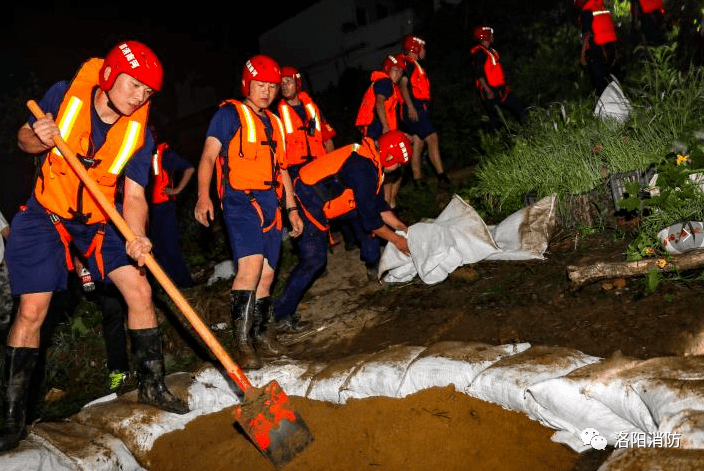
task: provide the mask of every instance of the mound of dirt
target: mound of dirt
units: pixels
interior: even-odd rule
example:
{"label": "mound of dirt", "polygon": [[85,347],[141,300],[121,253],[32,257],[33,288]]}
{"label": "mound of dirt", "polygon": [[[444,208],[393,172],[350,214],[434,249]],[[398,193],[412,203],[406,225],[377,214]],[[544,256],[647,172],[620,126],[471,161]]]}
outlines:
{"label": "mound of dirt", "polygon": [[[292,397],[293,406],[303,417],[315,438],[312,444],[283,469],[290,471],[357,471],[361,469],[377,469],[391,471],[461,470],[465,471],[516,470],[552,471],[573,469],[580,456],[567,448],[550,441],[551,431],[521,414],[471,398],[447,387],[428,389],[402,399],[380,397],[354,400],[341,405]],[[206,469],[211,471],[241,469],[274,469],[271,463],[235,428],[232,407],[218,413],[194,419],[185,429],[162,436],[155,443],[149,455],[150,469],[156,471]]]}

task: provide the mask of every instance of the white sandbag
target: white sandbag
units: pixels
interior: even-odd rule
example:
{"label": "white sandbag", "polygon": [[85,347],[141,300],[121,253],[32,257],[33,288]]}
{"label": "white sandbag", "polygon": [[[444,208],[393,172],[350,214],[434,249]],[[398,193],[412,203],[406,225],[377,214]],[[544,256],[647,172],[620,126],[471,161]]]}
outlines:
{"label": "white sandbag", "polygon": [[388,348],[376,354],[370,356],[367,360],[352,371],[340,388],[340,401],[344,403],[353,398],[364,398],[377,396],[390,397],[395,397],[408,366],[425,348],[417,346],[396,345]]}
{"label": "white sandbag", "polygon": [[690,221],[685,223],[676,223],[660,231],[657,235],[658,239],[667,252],[675,254],[680,254],[704,247],[704,223],[696,221]]}
{"label": "white sandbag", "polygon": [[403,397],[425,389],[437,386],[442,387],[452,384],[459,391],[464,391],[472,382],[479,373],[504,357],[517,354],[531,347],[528,343],[496,345],[474,342],[444,341],[431,345],[416,357],[408,366],[396,394],[397,397]]}
{"label": "white sandbag", "polygon": [[665,418],[661,423],[658,431],[662,440],[669,442],[670,447],[686,449],[704,449],[704,412],[697,410],[687,409],[689,410],[682,410]]}
{"label": "white sandbag", "polygon": [[436,219],[431,223],[417,223],[409,227],[408,232],[409,249],[420,278],[427,284],[433,284],[443,280],[458,267],[464,264],[473,263],[484,259],[490,254],[499,250],[492,238],[486,225],[477,212],[458,195],[454,195],[450,202]]}
{"label": "white sandbag", "polygon": [[234,278],[235,274],[235,269],[233,260],[226,260],[215,265],[213,273],[206,282],[208,286],[214,283],[219,280],[228,280]]}
{"label": "white sandbag", "polygon": [[690,450],[683,452],[675,449],[635,448],[621,448],[615,450],[600,466],[597,471],[699,471],[704,469],[704,450]]}
{"label": "white sandbag", "polygon": [[251,370],[246,373],[247,377],[254,386],[259,387],[263,387],[271,381],[275,379],[287,395],[301,396],[305,396],[311,377],[309,370],[311,369],[311,362],[294,360],[286,358],[282,358],[274,361],[268,362],[261,368],[257,370]]}
{"label": "white sandbag", "polygon": [[[144,466],[148,468],[147,455],[153,444],[161,435],[176,430],[183,429],[190,421],[205,413],[200,409],[193,409],[188,413],[181,415],[164,411],[154,407],[137,402],[137,391],[131,391],[112,401],[86,407],[70,418],[74,422],[95,427],[120,439],[135,458]],[[175,373],[164,378],[167,386],[174,395],[188,400],[190,408],[191,398],[184,398],[193,382],[193,376],[189,373]]]}
{"label": "white sandbag", "polygon": [[32,431],[37,441],[42,443],[49,450],[55,450],[57,455],[62,454],[73,463],[72,469],[84,471],[112,471],[118,469],[124,471],[139,471],[144,470],[131,454],[122,441],[115,437],[96,428],[71,422],[49,422],[37,424]]}
{"label": "white sandbag", "polygon": [[[552,428],[572,432],[577,438],[585,428],[594,428],[607,439],[608,445],[614,445],[619,434],[645,431],[633,422],[648,424],[649,412],[638,395],[631,390],[629,384],[617,380],[617,372],[637,364],[637,360],[616,356],[610,359],[584,366],[562,377],[549,379],[526,388],[526,406],[529,416]],[[615,380],[614,386],[608,386],[611,380]]]}
{"label": "white sandbag", "polygon": [[642,373],[639,380],[634,384],[633,388],[639,395],[651,413],[660,433],[681,433],[682,448],[704,448],[704,430],[700,427],[704,413],[704,357],[698,356],[686,357],[664,357],[647,360],[641,364]]}
{"label": "white sandbag", "polygon": [[[643,374],[647,374],[648,368],[641,368],[642,360],[627,357],[618,353],[599,363],[582,368],[569,375],[571,380],[577,384],[581,384],[582,392],[587,397],[596,399],[622,418],[628,421],[641,431],[648,433],[656,432],[657,427],[649,410],[638,393],[633,389],[633,385]],[[595,427],[601,434],[609,439],[602,431]]]}
{"label": "white sandbag", "polygon": [[563,376],[583,366],[598,362],[600,358],[584,354],[576,350],[560,347],[536,346],[517,354],[502,358],[481,372],[476,377],[465,391],[469,395],[490,402],[495,403],[512,410],[527,413],[525,393],[527,388],[544,380]]}
{"label": "white sandbag", "polygon": [[409,282],[416,274],[427,284],[439,283],[460,265],[475,262],[485,258],[487,254],[498,250],[484,222],[474,209],[456,194],[450,202],[436,219],[417,223],[410,226],[408,230],[408,241],[411,258],[401,254],[393,244],[387,244],[382,254],[379,271],[385,282]]}
{"label": "white sandbag", "polygon": [[630,113],[632,108],[629,101],[623,92],[619,84],[616,80],[612,80],[602,93],[596,105],[594,114],[601,118],[610,118],[619,123],[624,122]]}
{"label": "white sandbag", "polygon": [[488,227],[474,209],[456,194],[436,220],[413,224],[408,229],[408,242],[411,258],[401,254],[393,244],[387,244],[382,254],[379,272],[385,282],[404,282],[412,280],[416,273],[425,284],[434,284],[440,282],[461,265],[475,263],[485,259],[498,260],[515,260],[542,259],[555,225],[556,194],[552,194],[513,214],[496,226]]}
{"label": "white sandbag", "polygon": [[501,250],[485,257],[490,260],[514,260],[543,259],[556,223],[556,193],[543,198],[531,205],[523,208],[513,213],[495,226],[489,226],[493,239]]}
{"label": "white sandbag", "polygon": [[335,403],[343,403],[340,396],[341,388],[345,383],[349,375],[353,373],[359,366],[365,363],[372,354],[360,354],[356,355],[352,355],[346,358],[334,361],[329,364],[316,373],[311,379],[304,397],[316,400],[327,401]]}
{"label": "white sandbag", "polygon": [[30,432],[27,438],[21,442],[17,448],[0,453],[0,470],[5,471],[76,471],[75,462],[54,447],[50,445],[45,446],[45,441]]}
{"label": "white sandbag", "polygon": [[639,394],[651,413],[656,424],[661,424],[667,417],[684,410],[704,411],[704,357],[698,356],[690,356],[686,357],[664,357],[654,358],[641,362],[633,388]]}
{"label": "white sandbag", "polygon": [[[391,283],[403,283],[411,281],[417,275],[417,271],[414,265],[411,257],[403,253],[393,244],[386,244],[385,248],[382,252],[378,268],[378,275],[385,281]],[[406,231],[396,231],[397,234],[407,237]]]}
{"label": "white sandbag", "polygon": [[205,414],[216,412],[236,404],[240,402],[235,391],[232,386],[232,381],[225,377],[225,373],[214,367],[212,366],[200,369],[194,376],[194,381],[189,390],[190,401],[188,406],[193,410],[198,410]]}

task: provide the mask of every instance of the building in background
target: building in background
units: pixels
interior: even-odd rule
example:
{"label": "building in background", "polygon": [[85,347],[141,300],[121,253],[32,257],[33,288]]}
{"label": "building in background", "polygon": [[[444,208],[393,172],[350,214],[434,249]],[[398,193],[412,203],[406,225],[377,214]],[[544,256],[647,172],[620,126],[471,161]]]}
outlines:
{"label": "building in background", "polygon": [[349,68],[358,68],[371,71],[379,67],[385,55],[399,52],[401,38],[412,32],[418,21],[410,7],[399,10],[394,0],[321,0],[303,11],[265,32],[259,36],[259,46],[261,53],[269,55],[282,64],[295,66],[305,77],[309,91],[317,93],[331,86],[335,86],[343,72]]}

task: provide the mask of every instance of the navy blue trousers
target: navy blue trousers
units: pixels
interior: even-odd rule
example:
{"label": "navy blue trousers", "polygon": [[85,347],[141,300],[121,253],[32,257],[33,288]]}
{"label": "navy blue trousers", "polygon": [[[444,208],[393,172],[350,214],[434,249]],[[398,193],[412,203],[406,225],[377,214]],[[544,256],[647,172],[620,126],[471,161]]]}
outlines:
{"label": "navy blue trousers", "polygon": [[[327,262],[328,234],[319,230],[302,214],[305,224],[303,233],[298,239],[293,239],[298,251],[298,261],[292,270],[281,295],[277,297],[274,307],[274,315],[276,320],[292,315],[296,310],[302,298],[318,276],[323,272]],[[365,231],[356,216],[344,220],[345,223],[349,223],[356,237],[360,242],[360,257],[363,262],[370,265],[380,261],[380,242],[378,237],[373,237]]]}
{"label": "navy blue trousers", "polygon": [[180,244],[179,229],[176,213],[175,201],[164,202],[150,206],[149,236],[153,244],[153,253],[157,261],[177,286],[184,288],[193,286],[193,281],[189,269],[183,256]]}

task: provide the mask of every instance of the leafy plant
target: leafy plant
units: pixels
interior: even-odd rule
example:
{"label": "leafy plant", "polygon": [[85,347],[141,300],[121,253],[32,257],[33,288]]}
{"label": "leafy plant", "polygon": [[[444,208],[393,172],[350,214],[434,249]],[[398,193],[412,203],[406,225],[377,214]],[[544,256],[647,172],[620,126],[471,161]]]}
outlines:
{"label": "leafy plant", "polygon": [[645,289],[646,294],[652,294],[663,279],[662,273],[656,269],[653,269],[645,275],[642,281]]}

